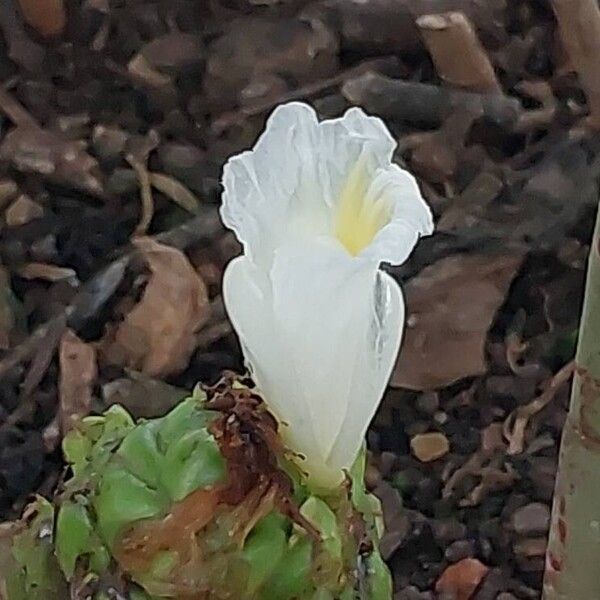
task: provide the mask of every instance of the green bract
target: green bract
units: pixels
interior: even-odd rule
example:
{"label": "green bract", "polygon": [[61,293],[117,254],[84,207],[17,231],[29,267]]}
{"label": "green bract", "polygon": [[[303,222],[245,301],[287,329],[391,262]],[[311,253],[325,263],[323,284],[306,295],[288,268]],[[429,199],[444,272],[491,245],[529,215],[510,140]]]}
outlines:
{"label": "green bract", "polygon": [[[351,472],[352,486],[324,498],[310,493],[282,456],[273,456],[270,464],[291,470],[277,479],[288,481],[287,502],[296,509],[284,509],[272,471],[235,501],[228,492],[237,475],[229,457],[213,434],[215,423],[229,423],[228,414],[207,410],[203,393],[197,393],[162,418],[136,423],[124,409],[114,405],[104,415],[86,418],[64,441],[64,452],[73,473],[56,503],[57,508],[40,499],[26,529],[13,540],[12,553],[16,567],[8,584],[9,600],[69,598],[68,586],[84,584],[94,600],[112,599],[109,583],[118,579],[131,600],[146,600],[194,598],[244,600],[390,600],[392,592],[389,573],[376,550],[370,551],[377,539],[379,504],[363,489],[364,451]],[[357,518],[367,536],[362,540],[355,537]]]}

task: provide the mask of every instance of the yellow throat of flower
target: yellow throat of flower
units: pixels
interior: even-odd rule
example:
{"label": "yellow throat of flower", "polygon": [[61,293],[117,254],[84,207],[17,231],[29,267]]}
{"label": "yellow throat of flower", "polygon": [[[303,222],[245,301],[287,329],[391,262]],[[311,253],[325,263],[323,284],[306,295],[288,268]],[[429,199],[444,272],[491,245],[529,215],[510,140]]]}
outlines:
{"label": "yellow throat of flower", "polygon": [[335,222],[335,234],[338,239],[352,256],[356,256],[371,243],[375,236],[389,221],[391,217],[391,210],[389,202],[384,198],[379,198],[372,200],[367,198],[368,181],[366,165],[364,160],[359,160],[350,173],[342,190],[338,204]]}

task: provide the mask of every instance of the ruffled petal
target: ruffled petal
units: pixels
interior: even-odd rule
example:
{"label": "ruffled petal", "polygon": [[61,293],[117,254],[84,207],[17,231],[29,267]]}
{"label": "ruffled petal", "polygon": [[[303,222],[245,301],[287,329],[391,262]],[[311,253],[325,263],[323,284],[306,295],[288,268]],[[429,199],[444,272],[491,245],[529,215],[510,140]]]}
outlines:
{"label": "ruffled petal", "polygon": [[224,191],[221,213],[224,224],[234,230],[248,255],[266,268],[270,266],[275,248],[290,241],[321,235],[334,235],[337,206],[346,182],[359,164],[366,193],[370,181],[378,170],[387,167],[390,163],[396,143],[381,120],[367,115],[359,108],[349,109],[343,117],[319,123],[315,111],[306,104],[295,102],[277,107],[268,120],[264,131],[253,149],[231,158],[224,167],[223,180]]}
{"label": "ruffled petal", "polygon": [[326,230],[328,223],[327,209],[324,205],[316,166],[318,157],[315,150],[320,145],[317,118],[313,108],[301,103],[292,103],[277,107],[268,120],[265,130],[252,150],[230,158],[224,168],[223,177],[224,192],[221,213],[224,224],[235,231],[238,238],[243,244],[246,253],[256,261],[269,266],[275,247],[294,236],[301,235],[302,230],[312,231],[316,229]]}
{"label": "ruffled petal", "polygon": [[371,243],[361,252],[360,256],[372,260],[389,263],[395,265],[401,264],[407,260],[419,238],[433,233],[433,219],[431,211],[421,194],[415,178],[397,165],[391,164],[387,168],[378,170],[369,187],[365,203],[373,205],[380,203],[390,204],[391,216],[389,223],[378,232]]}

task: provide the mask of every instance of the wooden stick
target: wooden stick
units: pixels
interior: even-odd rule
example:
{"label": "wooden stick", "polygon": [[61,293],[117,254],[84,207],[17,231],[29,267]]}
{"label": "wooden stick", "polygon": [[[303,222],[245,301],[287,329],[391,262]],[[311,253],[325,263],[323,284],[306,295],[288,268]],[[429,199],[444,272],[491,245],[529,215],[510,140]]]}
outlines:
{"label": "wooden stick", "polygon": [[552,5],[559,25],[562,41],[574,67],[577,72],[583,89],[587,97],[590,111],[589,125],[596,129],[600,129],[600,9],[597,0],[552,0]]}
{"label": "wooden stick", "polygon": [[480,42],[471,21],[461,12],[449,12],[441,14],[429,14],[418,18],[416,22],[424,41],[441,78],[451,85],[472,91],[493,93],[502,91],[487,53]]}

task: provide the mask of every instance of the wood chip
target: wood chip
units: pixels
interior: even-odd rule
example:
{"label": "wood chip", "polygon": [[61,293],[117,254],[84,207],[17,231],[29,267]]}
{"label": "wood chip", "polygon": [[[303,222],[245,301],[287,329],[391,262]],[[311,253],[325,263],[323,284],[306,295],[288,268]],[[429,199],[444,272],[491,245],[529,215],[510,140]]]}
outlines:
{"label": "wood chip", "polygon": [[488,331],[523,258],[521,253],[497,255],[455,255],[443,259],[426,268],[406,284],[407,310],[408,316],[404,342],[396,368],[392,376],[392,385],[417,390],[431,390],[448,385],[466,377],[486,373],[485,343]]}
{"label": "wood chip", "polygon": [[176,249],[158,243],[150,238],[139,238],[135,243],[151,272],[141,299],[125,316],[114,332],[108,332],[103,342],[103,355],[109,362],[140,371],[152,377],[163,377],[180,372],[187,367],[189,360],[197,345],[197,333],[210,317],[210,308],[206,286],[183,253]]}
{"label": "wood chip", "polygon": [[41,218],[44,213],[42,206],[32,200],[27,195],[22,194],[8,207],[5,213],[6,224],[10,227],[17,227],[22,226],[35,219]]}
{"label": "wood chip", "polygon": [[23,18],[27,23],[41,35],[45,37],[52,37],[61,35],[65,29],[67,18],[64,0],[18,0]]}
{"label": "wood chip", "polygon": [[96,382],[98,374],[96,359],[96,351],[92,345],[84,342],[71,330],[67,329],[61,337],[59,348],[59,365],[60,369],[59,384],[59,418],[60,428],[63,435],[69,431],[80,419],[89,414],[91,408],[93,388]]}
{"label": "wood chip", "polygon": [[38,279],[53,282],[70,279],[77,279],[77,274],[73,269],[45,263],[33,262],[19,267],[16,271],[19,276],[25,279],[31,280]]}
{"label": "wood chip", "polygon": [[438,593],[445,593],[452,596],[456,600],[469,600],[474,597],[475,591],[489,570],[490,569],[477,559],[467,558],[455,564],[448,567],[437,581],[435,588]]}
{"label": "wood chip", "polygon": [[438,72],[441,78],[450,84],[467,90],[492,93],[502,91],[489,58],[478,38],[471,21],[461,12],[449,12],[447,13],[425,15],[417,19],[417,24]]}

